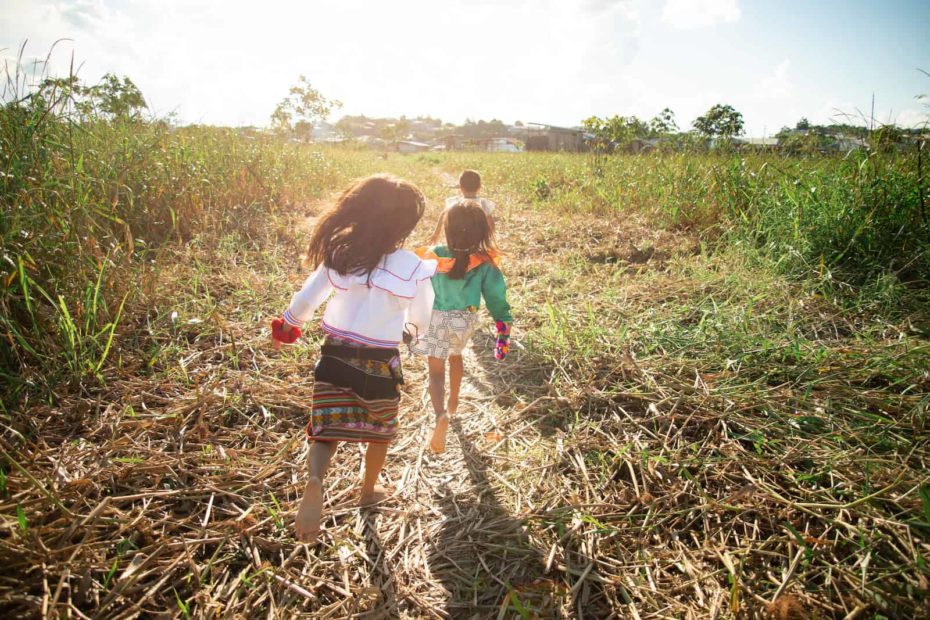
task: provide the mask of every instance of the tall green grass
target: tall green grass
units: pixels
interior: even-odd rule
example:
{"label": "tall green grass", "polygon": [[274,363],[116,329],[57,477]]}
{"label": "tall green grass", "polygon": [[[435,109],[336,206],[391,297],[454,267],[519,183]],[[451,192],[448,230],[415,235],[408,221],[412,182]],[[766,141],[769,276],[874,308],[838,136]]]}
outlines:
{"label": "tall green grass", "polygon": [[[657,227],[696,229],[711,246],[738,244],[795,277],[815,279],[856,292],[887,296],[904,284],[926,288],[930,275],[930,231],[923,208],[928,192],[913,153],[854,153],[844,158],[793,159],[775,156],[671,153],[599,158],[581,155],[448,153],[382,162],[375,153],[297,145],[259,131],[212,127],[174,127],[164,121],[76,116],[59,81],[26,93],[7,93],[0,111],[0,373],[4,385],[2,401],[7,407],[25,387],[47,392],[59,381],[102,381],[114,335],[138,291],[132,273],[140,264],[162,260],[161,248],[198,238],[219,239],[233,231],[239,238],[259,240],[286,233],[286,217],[311,199],[336,190],[349,178],[406,163],[420,176],[427,170],[477,168],[485,178],[485,185],[541,208],[589,214],[602,218],[623,218],[633,211],[647,215]],[[427,193],[438,196],[445,188],[428,186]]]}
{"label": "tall green grass", "polygon": [[246,237],[262,237],[280,232],[275,214],[301,209],[308,200],[340,185],[346,177],[358,173],[351,160],[330,158],[321,150],[288,143],[262,133],[210,127],[175,128],[165,122],[75,117],[53,85],[30,93],[9,95],[0,109],[0,355],[4,407],[8,406],[26,386],[49,388],[58,380],[99,380],[127,299],[137,292],[133,285],[133,268],[158,257],[158,249],[169,243],[184,243],[199,235],[216,239],[232,229]]}
{"label": "tall green grass", "polygon": [[517,156],[466,153],[450,155],[445,161],[449,169],[473,167],[483,171],[487,185],[532,198],[540,207],[621,218],[634,209],[653,218],[656,226],[696,229],[709,240],[743,243],[771,259],[781,271],[800,277],[835,278],[846,284],[861,285],[890,277],[926,288],[930,280],[930,226],[925,209],[930,200],[930,189],[918,166],[916,147],[911,152],[871,153],[864,151],[841,157],[794,158],[775,155],[664,153],[599,157],[577,155],[528,153]]}

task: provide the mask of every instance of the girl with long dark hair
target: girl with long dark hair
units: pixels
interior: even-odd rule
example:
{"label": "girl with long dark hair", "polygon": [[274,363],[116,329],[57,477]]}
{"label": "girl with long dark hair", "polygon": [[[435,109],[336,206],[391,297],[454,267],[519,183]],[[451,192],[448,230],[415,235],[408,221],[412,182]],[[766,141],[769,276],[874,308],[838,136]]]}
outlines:
{"label": "girl with long dark hair", "polygon": [[296,518],[295,527],[297,540],[310,543],[319,535],[323,500],[323,478],[340,442],[366,442],[365,467],[359,497],[363,505],[379,501],[385,492],[376,485],[389,445],[396,433],[402,374],[398,346],[405,328],[414,333],[427,333],[434,294],[428,280],[436,270],[436,261],[423,260],[401,247],[422,216],[426,205],[422,193],[411,183],[386,175],[378,175],[359,180],[344,191],[333,207],[317,220],[306,256],[314,270],[281,318],[272,322],[273,344],[292,343],[300,336],[300,328],[330,296],[321,324],[325,336],[314,374],[314,390],[307,436],[311,443],[308,461],[309,477]]}

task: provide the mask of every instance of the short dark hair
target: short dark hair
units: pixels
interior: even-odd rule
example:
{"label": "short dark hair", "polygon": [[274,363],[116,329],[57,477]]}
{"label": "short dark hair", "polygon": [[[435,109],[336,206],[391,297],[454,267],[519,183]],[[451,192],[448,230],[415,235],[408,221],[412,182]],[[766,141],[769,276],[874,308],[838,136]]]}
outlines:
{"label": "short dark hair", "polygon": [[462,191],[469,193],[476,193],[481,187],[481,177],[475,170],[465,169],[461,174],[459,178],[459,184]]}

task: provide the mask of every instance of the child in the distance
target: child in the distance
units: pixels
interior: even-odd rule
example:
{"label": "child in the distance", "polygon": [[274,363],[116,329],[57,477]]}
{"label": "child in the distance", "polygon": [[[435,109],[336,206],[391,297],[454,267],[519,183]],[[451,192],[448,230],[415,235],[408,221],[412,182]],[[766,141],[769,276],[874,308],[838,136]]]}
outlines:
{"label": "child in the distance", "polygon": [[[499,253],[494,243],[492,228],[488,217],[478,202],[466,200],[444,211],[439,224],[445,234],[446,244],[417,250],[421,258],[438,260],[437,274],[431,280],[435,296],[429,331],[410,348],[413,352],[428,356],[429,394],[436,418],[429,445],[434,452],[444,452],[449,416],[456,414],[464,369],[462,354],[478,322],[478,310],[483,296],[488,310],[497,323],[498,335],[497,357],[501,360],[506,352],[512,319],[510,306],[507,300],[505,280],[499,266]],[[449,388],[448,405],[445,400],[445,373],[446,359],[449,367]]]}
{"label": "child in the distance", "polygon": [[445,206],[448,210],[462,199],[473,200],[478,203],[488,216],[491,216],[496,206],[494,202],[485,198],[478,196],[482,186],[480,174],[476,171],[469,169],[465,169],[461,174],[459,178],[459,185],[461,196],[452,196],[446,199]]}
{"label": "child in the distance", "polygon": [[[471,200],[478,203],[488,217],[492,233],[495,226],[493,215],[496,205],[493,201],[478,196],[482,186],[480,174],[476,171],[467,168],[460,174],[459,183],[460,195],[451,196],[445,199],[445,209],[447,210],[465,200]],[[442,218],[429,239],[429,244],[437,244],[443,239]]]}
{"label": "child in the distance", "polygon": [[412,332],[427,332],[434,295],[428,280],[435,272],[436,262],[419,258],[401,247],[424,213],[425,198],[414,185],[387,175],[376,175],[353,183],[317,222],[307,252],[308,262],[315,268],[282,317],[272,322],[272,337],[276,348],[299,338],[300,328],[335,290],[322,319],[323,341],[320,358],[314,370],[314,390],[307,436],[311,442],[308,460],[309,477],[295,521],[296,539],[310,543],[319,535],[322,509],[324,475],[340,441],[367,443],[364,474],[360,490],[360,504],[368,504],[381,500],[385,492],[376,485],[389,445],[396,433],[402,375],[398,349],[406,324]]}

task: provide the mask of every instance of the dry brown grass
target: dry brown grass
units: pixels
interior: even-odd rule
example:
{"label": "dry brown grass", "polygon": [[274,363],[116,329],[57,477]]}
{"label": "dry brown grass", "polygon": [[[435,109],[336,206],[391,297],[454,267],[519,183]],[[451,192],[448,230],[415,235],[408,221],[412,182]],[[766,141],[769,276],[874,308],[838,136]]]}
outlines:
{"label": "dry brown grass", "polygon": [[[353,504],[361,461],[357,448],[342,446],[326,483],[325,533],[313,548],[294,543],[290,526],[304,478],[303,429],[312,388],[313,346],[276,355],[267,345],[264,322],[286,295],[283,275],[246,250],[235,264],[214,264],[208,250],[179,250],[173,267],[154,275],[151,304],[165,306],[164,292],[198,277],[219,308],[205,323],[181,323],[167,343],[164,326],[152,328],[149,340],[123,344],[124,369],[93,393],[65,392],[55,404],[29,403],[20,430],[4,428],[2,447],[13,466],[0,505],[0,602],[9,617],[236,617],[511,618],[515,617],[748,618],[866,618],[881,610],[903,618],[927,614],[927,577],[913,563],[930,552],[926,532],[911,524],[921,509],[915,488],[926,482],[927,432],[904,421],[889,433],[913,438],[911,449],[867,454],[876,463],[863,494],[862,454],[835,438],[862,433],[849,419],[831,418],[831,433],[781,432],[787,423],[805,424],[790,382],[736,390],[734,384],[758,382],[744,370],[676,367],[672,356],[643,355],[605,339],[590,356],[548,341],[546,301],[567,309],[570,332],[593,307],[607,330],[672,301],[686,303],[717,284],[691,278],[682,264],[700,248],[690,234],[654,231],[643,221],[591,222],[530,209],[516,196],[507,196],[499,227],[519,319],[512,355],[502,365],[493,359],[490,329],[477,334],[467,355],[463,402],[452,424],[447,452],[437,457],[425,450],[430,417],[420,362],[408,359],[400,438],[391,449],[383,479],[397,491],[386,503],[362,512]],[[861,369],[835,361],[818,389],[834,399],[914,412],[928,386],[895,395],[855,382]],[[421,170],[434,204],[449,178]],[[151,366],[142,353],[159,342],[176,348]],[[823,462],[832,466],[824,482],[802,482]],[[141,310],[130,319],[137,327],[153,316]]]}

